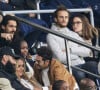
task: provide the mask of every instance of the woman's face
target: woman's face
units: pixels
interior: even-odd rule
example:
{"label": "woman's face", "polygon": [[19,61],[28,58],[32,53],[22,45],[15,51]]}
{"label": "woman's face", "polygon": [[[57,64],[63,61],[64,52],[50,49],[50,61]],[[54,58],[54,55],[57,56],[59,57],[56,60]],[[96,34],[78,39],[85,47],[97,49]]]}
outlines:
{"label": "woman's face", "polygon": [[78,33],[82,32],[82,22],[80,18],[78,17],[74,17],[72,23],[72,27],[74,31],[74,32]]}
{"label": "woman's face", "polygon": [[20,48],[21,46],[21,53],[25,58],[28,54],[28,46],[27,42],[22,42]]}
{"label": "woman's face", "polygon": [[19,78],[20,77],[24,74],[24,68],[25,70],[24,66],[24,62],[23,61],[19,59],[17,62],[16,67],[16,74]]}

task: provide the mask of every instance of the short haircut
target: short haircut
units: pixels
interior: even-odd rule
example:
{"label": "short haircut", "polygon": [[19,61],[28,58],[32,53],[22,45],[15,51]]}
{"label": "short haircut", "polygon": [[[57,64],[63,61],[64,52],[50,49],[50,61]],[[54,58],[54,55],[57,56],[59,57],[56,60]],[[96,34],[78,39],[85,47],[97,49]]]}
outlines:
{"label": "short haircut", "polygon": [[59,10],[60,11],[64,11],[68,12],[69,16],[70,14],[70,13],[65,6],[62,5],[58,7],[54,13],[54,18],[57,18]]}
{"label": "short haircut", "polygon": [[63,80],[59,80],[55,81],[52,87],[52,90],[60,90],[61,87],[64,82],[65,84],[65,81]]}
{"label": "short haircut", "polygon": [[15,17],[10,15],[5,15],[7,16],[4,16],[2,21],[1,24],[2,25],[6,26],[7,25],[9,20],[17,21],[16,22],[18,27],[19,24],[18,21]]}
{"label": "short haircut", "polygon": [[[92,80],[88,78],[83,78],[80,82],[79,84],[80,90],[92,90],[92,88],[95,88],[95,90],[96,90],[96,86],[95,82]],[[93,86],[94,83],[95,86]]]}
{"label": "short haircut", "polygon": [[48,48],[49,47],[44,46],[40,47],[37,51],[37,54],[42,57],[43,57],[44,62],[46,60],[52,60],[52,55],[53,57],[52,51]]}

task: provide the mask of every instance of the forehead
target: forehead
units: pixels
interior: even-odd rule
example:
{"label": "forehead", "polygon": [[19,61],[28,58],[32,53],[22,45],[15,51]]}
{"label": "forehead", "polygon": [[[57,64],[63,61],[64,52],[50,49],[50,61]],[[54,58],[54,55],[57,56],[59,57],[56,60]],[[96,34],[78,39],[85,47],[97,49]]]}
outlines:
{"label": "forehead", "polygon": [[20,45],[23,46],[28,46],[27,42],[23,41],[23,43],[22,41]]}
{"label": "forehead", "polygon": [[69,13],[67,11],[63,10],[59,11],[58,10],[57,16],[69,16]]}
{"label": "forehead", "polygon": [[36,60],[42,60],[43,57],[42,57],[37,54],[36,56]]}
{"label": "forehead", "polygon": [[8,24],[16,24],[18,23],[14,20],[10,20],[9,19]]}
{"label": "forehead", "polygon": [[19,59],[17,61],[18,64],[23,64],[25,62],[23,60]]}
{"label": "forehead", "polygon": [[81,21],[81,18],[77,17],[74,17],[73,20],[76,20]]}

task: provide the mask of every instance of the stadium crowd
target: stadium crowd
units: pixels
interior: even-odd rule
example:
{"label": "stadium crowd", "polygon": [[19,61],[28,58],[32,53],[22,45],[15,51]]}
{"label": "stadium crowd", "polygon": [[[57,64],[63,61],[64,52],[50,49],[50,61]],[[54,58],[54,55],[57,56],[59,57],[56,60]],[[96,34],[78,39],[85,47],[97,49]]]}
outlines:
{"label": "stadium crowd", "polygon": [[[99,19],[100,13],[100,1],[98,0],[91,0],[93,1],[87,0],[53,0],[41,0],[40,3],[40,8],[41,10],[50,9],[55,9],[54,13],[53,14],[49,13],[47,14],[45,13],[41,14],[41,19],[38,19],[36,14],[32,13],[26,14],[12,14],[12,13],[4,16],[2,15],[2,11],[24,10],[35,10],[37,9],[36,4],[36,0],[0,0],[0,8],[1,12],[0,17],[0,90],[100,90],[100,78],[89,74],[85,72],[72,68],[72,75],[69,71],[67,67],[68,61],[67,63],[66,56],[66,47],[64,41],[66,41],[66,45],[68,45],[67,50],[70,50],[71,65],[85,70],[95,74],[100,75],[100,53],[98,53],[91,49],[68,40],[64,40],[64,39],[58,36],[48,33],[43,32],[31,26],[21,22],[14,17],[17,16],[25,19],[50,29],[60,33],[71,37],[93,46],[99,47],[100,43],[100,35],[99,37],[100,29],[99,31],[100,23]],[[67,10],[73,8],[90,8],[93,10],[94,16],[95,27],[91,25],[88,14],[86,13],[71,13],[71,12]]]}

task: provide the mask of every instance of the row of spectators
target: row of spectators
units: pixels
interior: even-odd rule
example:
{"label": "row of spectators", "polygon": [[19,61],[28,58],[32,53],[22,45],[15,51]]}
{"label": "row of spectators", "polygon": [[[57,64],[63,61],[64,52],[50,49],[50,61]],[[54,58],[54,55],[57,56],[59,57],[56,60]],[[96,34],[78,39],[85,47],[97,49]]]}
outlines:
{"label": "row of spectators", "polygon": [[[100,27],[99,26],[100,23],[98,19],[100,15],[100,1],[98,0],[91,0],[93,1],[87,0],[79,0],[81,1],[75,0],[61,0],[63,1],[59,0],[40,0],[40,9],[56,9],[59,5],[63,5],[67,7],[65,8],[91,8],[93,10],[95,19],[94,19],[96,27]],[[4,11],[19,10],[33,10],[37,8],[36,5],[36,1],[34,0],[1,0],[0,3],[0,9]],[[49,19],[52,19],[52,15],[48,14],[44,14],[40,16],[42,17],[41,18],[46,21],[46,24],[47,22],[50,27],[52,20]],[[21,16],[23,15],[18,15]]]}

